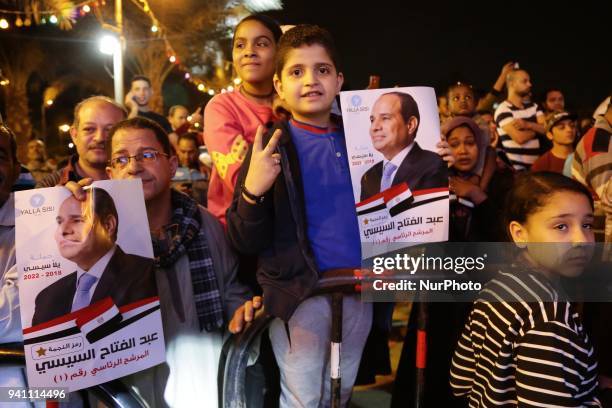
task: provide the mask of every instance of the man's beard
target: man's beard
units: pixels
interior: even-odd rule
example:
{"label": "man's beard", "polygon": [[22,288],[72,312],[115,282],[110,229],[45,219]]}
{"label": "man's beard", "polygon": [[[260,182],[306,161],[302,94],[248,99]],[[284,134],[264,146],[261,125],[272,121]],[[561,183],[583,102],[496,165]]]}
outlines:
{"label": "man's beard", "polygon": [[[103,169],[105,168],[107,164],[107,160],[104,160],[99,162],[97,161],[93,162],[88,160],[88,163],[91,167],[99,169]],[[87,150],[100,149],[105,150],[105,144],[100,144],[94,145],[90,145]]]}
{"label": "man's beard", "polygon": [[525,91],[517,92],[517,94],[522,98],[530,98],[531,96],[531,89],[529,89]]}

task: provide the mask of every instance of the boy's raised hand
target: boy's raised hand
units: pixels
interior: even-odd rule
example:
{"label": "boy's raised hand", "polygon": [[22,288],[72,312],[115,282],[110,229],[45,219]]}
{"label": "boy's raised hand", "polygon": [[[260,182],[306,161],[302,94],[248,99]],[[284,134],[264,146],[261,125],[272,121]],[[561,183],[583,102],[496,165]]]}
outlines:
{"label": "boy's raised hand", "polygon": [[255,135],[251,158],[248,171],[244,185],[247,190],[252,194],[258,196],[262,196],[270,189],[281,170],[280,161],[280,154],[275,152],[277,146],[282,133],[280,129],[276,130],[265,147],[262,146],[262,142],[264,130],[262,126],[259,126]]}

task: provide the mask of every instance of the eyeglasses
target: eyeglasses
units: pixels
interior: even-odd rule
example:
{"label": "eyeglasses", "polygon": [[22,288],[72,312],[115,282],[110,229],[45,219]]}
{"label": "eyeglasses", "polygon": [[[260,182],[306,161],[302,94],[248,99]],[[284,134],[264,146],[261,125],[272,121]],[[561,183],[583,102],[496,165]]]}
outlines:
{"label": "eyeglasses", "polygon": [[110,163],[111,167],[122,169],[128,166],[131,159],[135,159],[137,162],[148,163],[152,163],[157,161],[159,156],[163,156],[167,157],[170,155],[154,150],[144,151],[132,156],[119,156],[111,159]]}

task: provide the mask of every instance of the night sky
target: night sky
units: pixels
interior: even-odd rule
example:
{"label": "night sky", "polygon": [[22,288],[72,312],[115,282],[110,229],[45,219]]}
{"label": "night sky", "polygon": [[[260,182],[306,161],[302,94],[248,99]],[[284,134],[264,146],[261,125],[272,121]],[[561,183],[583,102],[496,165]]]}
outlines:
{"label": "night sky", "polygon": [[[426,85],[435,87],[438,92],[443,92],[448,85],[459,80],[473,84],[477,90],[486,91],[491,87],[505,62],[516,61],[531,74],[534,97],[537,102],[546,88],[557,87],[565,92],[567,109],[590,116],[593,110],[612,90],[610,12],[604,1],[558,2],[531,0],[487,2],[488,6],[446,1],[416,0],[363,2],[340,0],[284,0],[284,9],[267,13],[283,24],[314,23],[329,29],[335,39],[341,56],[346,82],[345,89],[361,89],[367,86],[369,74],[380,74],[382,87]],[[98,23],[93,19],[80,19],[72,31],[64,32],[48,25],[25,29],[0,31],[0,46],[10,43],[23,43],[30,38],[41,40],[44,47],[58,48],[56,54],[69,56],[69,60],[51,61],[58,64],[57,77],[68,74],[84,78],[102,78],[106,93],[112,93],[112,80],[105,70],[112,70],[111,60],[97,51]],[[181,103],[193,108],[210,98],[185,84],[181,73],[173,73],[164,84],[166,110],[170,105]],[[93,91],[82,87],[72,89],[62,95],[47,112],[49,129],[56,129],[58,124],[70,122],[73,105]],[[29,89],[29,99],[35,129],[39,127],[42,92],[41,72],[35,74]],[[154,10],[162,17],[171,3],[172,13],[189,12],[200,0],[192,0],[173,3],[157,0],[152,2]],[[126,80],[133,75],[129,63],[126,67]],[[6,102],[0,96],[0,112]]]}
{"label": "night sky", "polygon": [[448,84],[460,80],[472,83],[478,89],[486,90],[491,87],[505,62],[516,61],[531,74],[535,99],[548,87],[559,87],[566,94],[566,104],[569,109],[591,110],[608,95],[612,87],[610,32],[610,8],[602,6],[607,2],[569,2],[511,1],[483,2],[480,6],[461,1],[378,1],[368,2],[324,0],[284,0],[284,10],[270,13],[283,24],[311,23],[320,25],[331,30],[342,58],[344,74],[351,89],[365,88],[371,73],[381,74],[381,87],[423,85],[434,86],[439,91],[445,89]]}

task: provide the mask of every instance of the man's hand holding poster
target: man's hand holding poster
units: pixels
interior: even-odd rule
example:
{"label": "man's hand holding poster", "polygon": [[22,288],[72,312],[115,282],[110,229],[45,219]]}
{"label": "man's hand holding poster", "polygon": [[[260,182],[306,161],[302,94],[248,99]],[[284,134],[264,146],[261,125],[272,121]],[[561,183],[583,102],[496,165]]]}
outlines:
{"label": "man's hand holding poster", "polygon": [[448,240],[448,175],[446,163],[435,152],[440,136],[439,122],[435,94],[432,88],[420,87],[341,92],[341,101],[348,153],[362,244],[362,255],[364,259],[421,242],[438,242]]}
{"label": "man's hand holding poster", "polygon": [[[64,387],[72,391],[89,387],[149,368],[165,361],[165,346],[153,266],[153,253],[140,179],[120,181],[99,181],[86,188],[85,200],[79,200],[63,187],[18,192],[15,197],[17,266],[19,273],[20,301],[28,381],[30,387]],[[128,196],[131,200],[118,200]]]}

